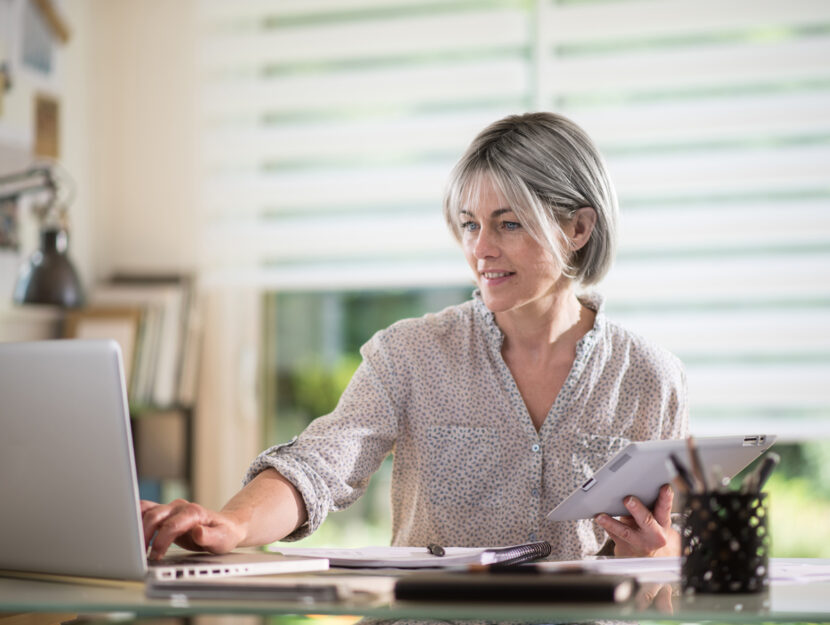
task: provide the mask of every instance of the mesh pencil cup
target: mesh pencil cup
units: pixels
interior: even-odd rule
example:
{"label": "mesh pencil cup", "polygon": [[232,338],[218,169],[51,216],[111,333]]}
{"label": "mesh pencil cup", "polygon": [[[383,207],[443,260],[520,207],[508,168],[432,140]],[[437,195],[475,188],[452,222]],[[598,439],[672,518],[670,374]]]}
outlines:
{"label": "mesh pencil cup", "polygon": [[682,548],[681,583],[684,591],[706,593],[756,593],[765,591],[768,585],[769,551],[770,540],[767,524],[768,514],[766,493],[710,492],[702,494],[689,494],[686,501],[685,523],[682,535]]}

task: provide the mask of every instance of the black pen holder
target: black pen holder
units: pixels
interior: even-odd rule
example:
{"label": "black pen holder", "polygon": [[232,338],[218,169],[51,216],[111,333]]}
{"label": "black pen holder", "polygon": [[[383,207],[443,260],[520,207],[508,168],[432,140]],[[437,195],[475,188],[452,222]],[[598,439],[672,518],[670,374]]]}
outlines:
{"label": "black pen holder", "polygon": [[685,510],[685,523],[682,535],[682,549],[681,582],[684,592],[713,593],[759,593],[767,590],[769,575],[769,553],[770,539],[767,523],[768,516],[767,497],[765,493],[711,492],[703,494],[691,494],[687,496]]}

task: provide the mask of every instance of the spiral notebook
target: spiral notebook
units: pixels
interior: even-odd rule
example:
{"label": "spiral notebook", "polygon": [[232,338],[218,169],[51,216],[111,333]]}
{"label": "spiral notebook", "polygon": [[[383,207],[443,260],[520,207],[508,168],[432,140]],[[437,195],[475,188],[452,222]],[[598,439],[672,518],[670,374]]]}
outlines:
{"label": "spiral notebook", "polygon": [[294,548],[275,545],[270,549],[284,555],[323,558],[328,558],[331,567],[359,568],[447,568],[474,565],[488,565],[495,564],[508,565],[534,561],[548,556],[551,552],[551,545],[545,541],[503,547],[483,548],[445,547],[443,556],[435,556],[425,547],[369,547],[353,549],[327,548]]}

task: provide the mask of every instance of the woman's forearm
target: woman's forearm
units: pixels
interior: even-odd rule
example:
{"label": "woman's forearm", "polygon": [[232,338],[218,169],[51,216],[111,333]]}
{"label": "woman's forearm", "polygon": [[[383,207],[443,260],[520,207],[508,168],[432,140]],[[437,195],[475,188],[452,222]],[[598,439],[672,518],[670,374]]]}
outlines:
{"label": "woman's forearm", "polygon": [[283,538],[305,523],[308,518],[303,498],[294,486],[272,467],[261,472],[231,499],[222,509],[222,513],[231,516],[244,530],[245,536],[238,546],[242,547],[264,545]]}

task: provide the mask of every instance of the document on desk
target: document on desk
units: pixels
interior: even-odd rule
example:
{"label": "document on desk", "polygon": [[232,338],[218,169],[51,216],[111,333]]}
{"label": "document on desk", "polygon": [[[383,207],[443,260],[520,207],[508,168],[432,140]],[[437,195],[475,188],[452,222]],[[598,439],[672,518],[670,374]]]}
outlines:
{"label": "document on desk", "polygon": [[281,545],[272,545],[269,550],[287,555],[309,557],[328,558],[331,567],[360,568],[401,568],[408,569],[431,568],[454,568],[477,564],[483,565],[528,562],[545,557],[550,554],[550,545],[546,543],[530,543],[511,547],[483,548],[447,547],[442,549],[443,555],[435,555],[426,547],[385,547],[375,546],[351,549],[335,548],[311,548],[285,547]]}
{"label": "document on desk", "polygon": [[588,574],[628,576],[634,577],[641,583],[672,583],[680,581],[680,557],[627,557],[623,558],[613,557],[597,556],[579,560],[540,562],[535,565],[539,570],[554,573],[579,571]]}
{"label": "document on desk", "polygon": [[810,558],[771,558],[770,563],[770,580],[777,584],[802,584],[816,582],[825,582],[830,581],[830,559]]}
{"label": "document on desk", "polygon": [[[629,558],[603,557],[588,557],[583,560],[541,562],[534,565],[540,570],[552,572],[569,572],[577,570],[587,573],[614,575],[627,575],[635,577],[640,583],[674,583],[680,580],[681,557]],[[830,581],[830,559],[806,558],[771,558],[769,562],[770,572],[770,581],[777,584],[791,584]]]}

